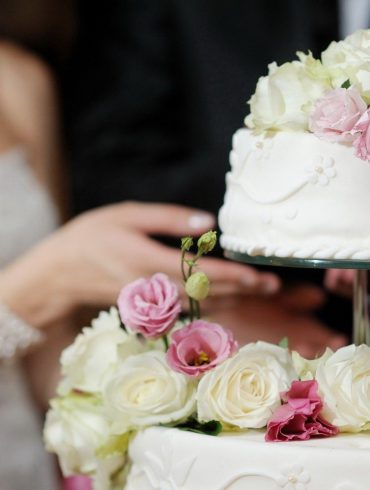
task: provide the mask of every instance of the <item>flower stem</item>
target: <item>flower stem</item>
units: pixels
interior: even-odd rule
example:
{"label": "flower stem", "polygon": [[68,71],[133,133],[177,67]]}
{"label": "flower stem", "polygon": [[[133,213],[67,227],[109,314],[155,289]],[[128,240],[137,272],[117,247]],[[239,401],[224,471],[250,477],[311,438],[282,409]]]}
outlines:
{"label": "flower stem", "polygon": [[162,337],[165,348],[165,352],[167,352],[169,347],[169,344],[167,335],[165,335]]}

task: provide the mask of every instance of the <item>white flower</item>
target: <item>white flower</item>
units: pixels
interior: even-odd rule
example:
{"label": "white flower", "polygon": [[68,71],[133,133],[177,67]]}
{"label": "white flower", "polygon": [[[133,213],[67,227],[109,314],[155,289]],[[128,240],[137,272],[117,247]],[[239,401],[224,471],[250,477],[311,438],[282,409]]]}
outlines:
{"label": "white flower", "polygon": [[334,159],[330,157],[317,156],[311,164],[306,167],[306,171],[309,179],[311,183],[316,184],[323,187],[328,185],[329,181],[336,176],[336,171],[334,167]]}
{"label": "white flower", "polygon": [[141,352],[146,349],[145,344],[141,343],[135,335],[126,333],[120,326],[120,321],[117,309],[112,307],[109,312],[101,312],[98,318],[92,321],[92,327],[85,327],[75,340],[73,344],[64,350],[61,357],[62,373],[65,377],[58,390],[59,394],[65,394],[72,389],[77,389],[85,392],[96,393],[101,391],[106,381],[115,370],[120,362],[129,356]]}
{"label": "white flower", "polygon": [[319,362],[322,362],[329,358],[333,353],[333,352],[330,348],[326,348],[324,354],[319,358],[314,359],[310,360],[303,358],[297,351],[292,351],[292,361],[296,372],[300,380],[311,380],[315,378],[317,366]]}
{"label": "white flower", "polygon": [[151,351],[130,357],[120,366],[115,375],[109,382],[104,393],[105,404],[112,420],[112,430],[120,432],[136,428],[180,421],[189,417],[195,409],[195,384],[185,376],[172,370],[167,363],[165,353],[160,351]]}
{"label": "white flower", "polygon": [[70,395],[64,398],[58,398],[51,401],[51,408],[47,414],[44,430],[44,437],[47,450],[57,454],[62,471],[65,476],[76,474],[93,475],[97,470],[100,474],[115,471],[124,463],[124,455],[128,442],[128,434],[116,437],[110,435],[109,421],[105,415],[101,403],[93,396]]}
{"label": "white flower", "polygon": [[282,471],[283,475],[278,479],[277,484],[285,490],[304,490],[307,488],[306,485],[310,480],[310,476],[308,472],[304,470],[303,466],[297,465],[292,465],[294,466],[284,468]]}
{"label": "white flower", "polygon": [[274,130],[308,130],[308,114],[313,103],[325,93],[330,87],[329,79],[323,75],[323,69],[319,61],[314,59],[310,56],[301,55],[301,61],[295,61],[278,66],[274,63],[270,64],[268,76],[260,78],[257,84],[256,91],[249,101],[251,113],[245,120],[247,127],[263,130],[269,129]]}
{"label": "white flower", "polygon": [[334,87],[339,87],[349,79],[351,85],[355,86],[365,100],[370,103],[370,30],[359,30],[346,38],[342,41],[338,42],[332,42],[326,50],[322,54],[322,61],[323,65],[329,72],[332,79],[332,83]]}
{"label": "white flower", "polygon": [[365,345],[356,346],[352,345],[341,348],[329,357],[323,359],[318,363],[316,371],[316,377],[319,387],[319,393],[323,398],[324,402],[323,417],[333,424],[339,427],[341,431],[357,432],[363,430],[368,430],[370,427],[370,348]]}
{"label": "white flower", "polygon": [[225,424],[242,428],[263,428],[275,409],[281,404],[280,393],[288,389],[292,380],[296,378],[288,350],[275,345],[263,342],[258,342],[254,344],[249,344],[240,349],[237,354],[214,369],[206,373],[199,383],[197,396],[198,404],[198,417],[200,421],[217,420]]}

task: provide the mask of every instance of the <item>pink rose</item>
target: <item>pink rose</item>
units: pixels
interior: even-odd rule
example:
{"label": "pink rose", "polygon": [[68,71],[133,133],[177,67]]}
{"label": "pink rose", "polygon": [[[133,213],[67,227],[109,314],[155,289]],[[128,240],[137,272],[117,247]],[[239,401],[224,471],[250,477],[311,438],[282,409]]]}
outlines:
{"label": "pink rose", "polygon": [[142,334],[148,338],[157,338],[167,333],[175,323],[181,310],[177,287],[165,274],[157,273],[149,279],[141,278],[125,286],[121,291],[118,300],[118,305],[122,321],[129,328]]}
{"label": "pink rose", "polygon": [[352,132],[353,128],[367,108],[366,104],[356,89],[351,86],[349,89],[341,88],[334,89],[328,92],[321,98],[317,102],[314,106],[309,121],[309,129],[317,136],[324,139],[335,142],[335,141],[350,142],[354,140]]}
{"label": "pink rose", "polygon": [[190,376],[198,376],[207,371],[215,367],[236,352],[238,345],[230,331],[217,324],[200,320],[196,320],[173,333],[171,343],[167,353],[167,360],[172,369]]}
{"label": "pink rose", "polygon": [[370,161],[370,132],[369,128],[370,124],[370,109],[368,109],[361,117],[357,123],[354,127],[352,132],[355,137],[354,143],[353,143],[356,150],[356,155],[363,160]]}
{"label": "pink rose", "polygon": [[332,425],[319,415],[323,407],[323,403],[317,392],[318,384],[314,379],[308,381],[293,381],[290,390],[282,394],[282,399],[285,403],[278,408],[274,413],[268,423],[265,438],[266,441],[275,442],[297,440],[306,440],[312,437],[328,437],[338,434],[338,428]]}

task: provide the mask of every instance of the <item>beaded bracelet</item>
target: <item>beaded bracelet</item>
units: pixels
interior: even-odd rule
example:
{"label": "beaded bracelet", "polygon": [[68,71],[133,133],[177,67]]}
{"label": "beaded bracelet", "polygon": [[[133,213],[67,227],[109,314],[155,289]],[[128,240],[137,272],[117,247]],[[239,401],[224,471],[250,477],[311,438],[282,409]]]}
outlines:
{"label": "beaded bracelet", "polygon": [[7,306],[0,302],[0,362],[5,361],[9,361],[16,357],[20,352],[26,350],[33,345],[42,341],[44,336],[40,331],[31,326],[26,323],[9,309]]}

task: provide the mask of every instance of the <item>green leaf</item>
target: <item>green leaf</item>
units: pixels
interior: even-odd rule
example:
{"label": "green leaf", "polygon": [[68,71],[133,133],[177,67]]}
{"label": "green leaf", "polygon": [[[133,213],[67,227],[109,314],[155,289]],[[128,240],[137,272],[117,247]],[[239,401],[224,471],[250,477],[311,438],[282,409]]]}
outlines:
{"label": "green leaf", "polygon": [[345,88],[346,89],[350,88],[351,84],[350,85],[350,81],[348,78],[341,86],[341,88]]}
{"label": "green leaf", "polygon": [[288,349],[289,345],[289,342],[288,337],[284,336],[286,337],[284,337],[279,341],[278,345],[283,348]]}
{"label": "green leaf", "polygon": [[196,261],[195,261],[191,259],[187,260],[185,260],[185,263],[190,267],[194,267],[196,265]]}
{"label": "green leaf", "polygon": [[187,431],[214,436],[217,436],[222,430],[222,424],[219,422],[214,420],[204,423],[199,423],[196,419],[192,418],[182,424],[176,425],[175,427],[181,430]]}

